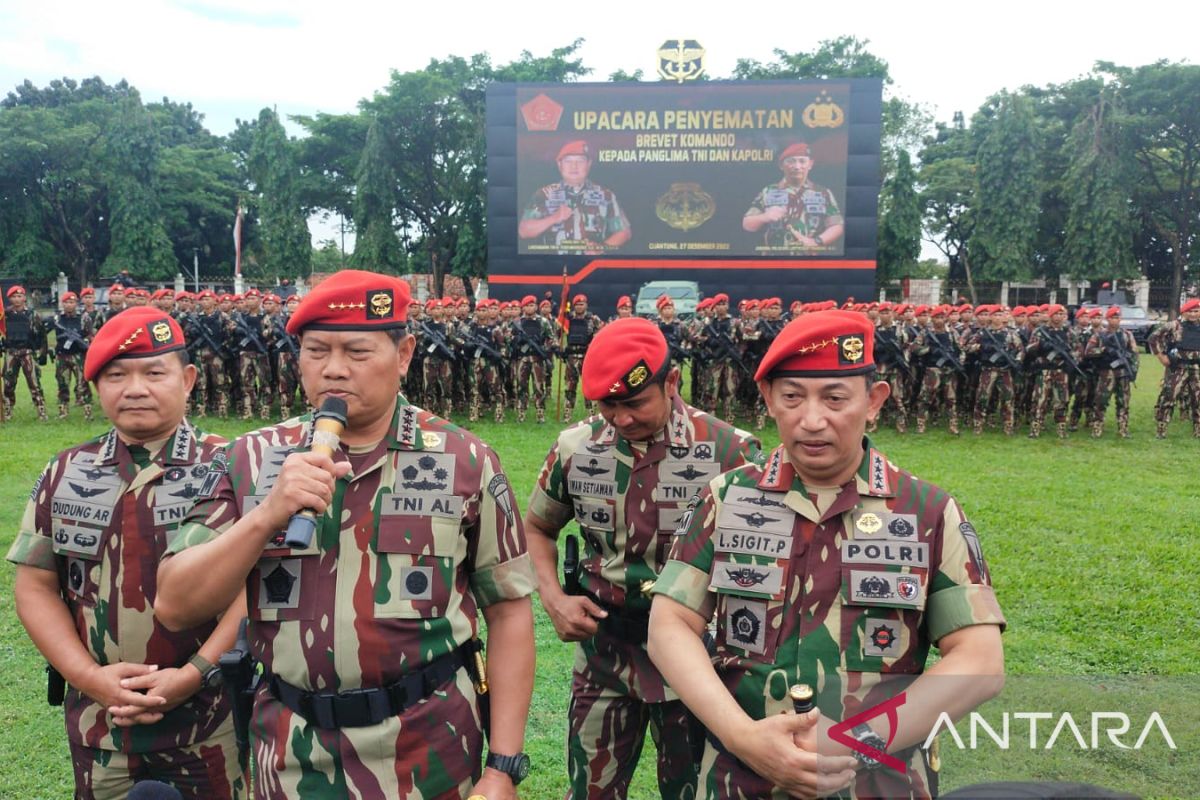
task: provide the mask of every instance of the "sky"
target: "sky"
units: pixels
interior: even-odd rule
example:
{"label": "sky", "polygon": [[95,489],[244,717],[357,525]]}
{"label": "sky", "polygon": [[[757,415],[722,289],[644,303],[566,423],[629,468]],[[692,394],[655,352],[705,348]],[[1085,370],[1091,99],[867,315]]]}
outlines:
{"label": "sky", "polygon": [[868,49],[891,65],[892,93],[926,106],[937,120],[948,120],[957,109],[969,115],[999,89],[1063,82],[1086,74],[1098,59],[1134,66],[1158,60],[1195,61],[1200,52],[1195,33],[1200,26],[1200,4],[1189,2],[1123,4],[1014,0],[1005,3],[933,2],[888,3],[872,0],[824,5],[777,3],[754,15],[742,4],[628,2],[619,0],[584,5],[511,2],[404,3],[298,0],[117,0],[99,3],[58,0],[0,0],[0,92],[5,93],[27,79],[39,86],[64,75],[76,79],[98,75],[110,84],[126,78],[149,102],[165,96],[194,105],[214,133],[226,134],[238,119],[252,119],[266,105],[283,115],[348,112],[387,83],[391,70],[420,70],[432,58],[488,52],[497,65],[517,58],[524,49],[542,56],[581,37],[585,42],[579,53],[595,80],[606,80],[611,71],[643,69],[648,79],[655,78],[655,51],[666,39],[695,39],[706,49],[708,73],[715,78],[728,76],[739,57],[770,61],[774,50],[810,51],[822,40],[850,34],[869,42]]}

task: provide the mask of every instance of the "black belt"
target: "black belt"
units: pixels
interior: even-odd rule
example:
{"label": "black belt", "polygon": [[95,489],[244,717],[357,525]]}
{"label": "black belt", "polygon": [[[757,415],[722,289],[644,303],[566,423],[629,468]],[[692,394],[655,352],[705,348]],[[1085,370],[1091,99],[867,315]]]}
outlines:
{"label": "black belt", "polygon": [[478,640],[472,639],[452,652],[442,656],[414,670],[395,683],[382,687],[355,689],[337,693],[319,693],[307,691],[292,685],[272,673],[268,684],[271,695],[311,724],[323,729],[371,726],[398,715],[430,696],[453,677],[461,667],[472,668],[474,655],[480,646]]}

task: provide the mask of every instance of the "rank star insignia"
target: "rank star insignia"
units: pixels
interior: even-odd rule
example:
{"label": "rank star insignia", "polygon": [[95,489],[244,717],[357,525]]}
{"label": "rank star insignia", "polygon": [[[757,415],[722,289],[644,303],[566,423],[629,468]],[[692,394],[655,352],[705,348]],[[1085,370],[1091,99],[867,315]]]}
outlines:
{"label": "rank star insignia", "polygon": [[880,625],[871,631],[869,638],[874,646],[880,650],[886,650],[890,648],[896,640],[896,636],[895,631],[884,625]]}
{"label": "rank star insignia", "polygon": [[750,567],[744,567],[736,570],[726,568],[726,573],[733,582],[740,587],[745,588],[751,588],[762,584],[768,576],[768,574],[754,569]]}
{"label": "rank star insignia", "polygon": [[136,328],[123,342],[118,348],[119,351],[124,351],[138,338],[142,330],[141,328]]}
{"label": "rank star insignia", "polygon": [[882,528],[882,522],[876,514],[868,512],[861,515],[856,522],[856,528],[866,534],[874,534]]}
{"label": "rank star insignia", "polygon": [[275,604],[288,602],[296,579],[282,564],[278,564],[272,572],[263,578],[263,586],[266,591],[268,603]]}

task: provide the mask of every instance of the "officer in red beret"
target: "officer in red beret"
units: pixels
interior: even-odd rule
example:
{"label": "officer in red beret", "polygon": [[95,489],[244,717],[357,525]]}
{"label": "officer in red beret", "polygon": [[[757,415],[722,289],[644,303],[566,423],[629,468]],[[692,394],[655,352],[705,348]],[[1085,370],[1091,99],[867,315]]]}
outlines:
{"label": "officer in red beret", "polygon": [[841,250],[839,244],[844,232],[844,222],[839,205],[832,191],[811,181],[809,176],[814,164],[807,143],[796,142],[781,151],[778,162],[783,178],[760,191],[744,215],[742,225],[745,231],[753,233],[763,232],[762,245],[755,249],[761,252],[833,252]]}
{"label": "officer in red beret", "polygon": [[547,252],[601,254],[618,249],[631,239],[631,227],[613,192],[588,179],[592,162],[590,145],[582,139],[563,144],[556,158],[561,181],[544,186],[535,192],[524,209],[518,230],[524,252]]}
{"label": "officer in red beret", "polygon": [[[257,799],[281,800],[335,792],[338,796],[456,798],[478,794],[497,800],[512,800],[530,764],[522,751],[533,678],[534,646],[530,596],[535,584],[518,507],[496,453],[472,433],[409,403],[399,392],[416,343],[407,330],[410,286],[394,276],[344,269],[314,286],[287,324],[301,340],[299,364],[305,394],[316,407],[340,399],[344,422],[308,414],[246,434],[233,443],[211,499],[198,506],[171,541],[161,566],[156,614],[172,630],[210,615],[245,591],[249,617],[249,648],[263,664],[265,685],[256,693],[250,725]],[[307,508],[317,524],[309,545],[289,547],[283,533],[291,518]],[[489,659],[483,671],[479,653],[477,608],[487,621]],[[489,755],[483,767],[485,713],[475,695],[490,697]]]}
{"label": "officer in red beret", "polygon": [[13,285],[4,293],[9,307],[0,317],[6,326],[2,333],[4,349],[8,355],[3,370],[4,419],[12,420],[18,375],[23,373],[39,420],[46,421],[45,399],[40,380],[40,365],[46,364],[47,352],[47,330],[41,316],[27,306],[27,293],[21,285]]}
{"label": "officer in red beret", "polygon": [[1190,403],[1194,438],[1200,438],[1200,299],[1190,298],[1181,305],[1179,317],[1174,321],[1166,323],[1155,330],[1148,342],[1151,351],[1164,366],[1164,376],[1155,408],[1156,438],[1164,439],[1174,407],[1181,393],[1191,398]]}
{"label": "officer in red beret", "polygon": [[[669,559],[654,586],[648,652],[669,684],[709,730],[699,780],[714,800],[784,796],[824,797],[850,786],[855,797],[928,797],[937,781],[921,746],[942,712],[964,714],[999,691],[1003,682],[1002,617],[975,530],[951,495],[894,466],[864,433],[867,422],[878,415],[889,388],[874,378],[872,324],[863,314],[823,310],[789,323],[768,351],[755,375],[783,442],[765,458],[709,480],[672,539]],[[881,714],[840,729],[844,738],[834,739],[831,728],[897,693],[904,686],[909,704],[897,714]],[[788,684],[808,684],[817,710],[795,714]],[[938,676],[922,676],[931,644],[939,649]],[[715,654],[710,656],[701,637],[715,623]],[[914,682],[896,684],[900,672]]]}
{"label": "officer in red beret", "polygon": [[78,295],[68,290],[59,297],[61,309],[54,315],[52,323],[56,339],[54,352],[56,365],[55,372],[58,394],[58,419],[68,418],[71,387],[74,383],[76,404],[83,407],[85,420],[91,421],[92,415],[92,398],[89,382],[83,378],[83,360],[93,335],[90,317],[78,311]]}
{"label": "officer in red beret", "polygon": [[204,418],[210,410],[215,410],[220,417],[226,417],[228,413],[230,394],[227,387],[230,383],[226,369],[226,342],[229,317],[219,309],[217,296],[210,288],[197,293],[198,308],[183,321],[197,371],[196,385],[192,395],[192,405],[189,409],[198,418]]}
{"label": "officer in red beret", "polygon": [[239,594],[175,632],[168,631],[155,619],[156,565],[189,509],[217,485],[208,475],[219,466],[225,439],[196,431],[184,417],[185,401],[197,374],[186,358],[184,334],[176,322],[157,308],[145,307],[125,311],[105,325],[90,344],[83,369],[113,427],[101,436],[57,454],[37,481],[8,559],[18,565],[15,586],[16,610],[35,645],[68,687],[63,703],[77,798],[123,800],[137,780],[152,779],[172,784],[189,800],[245,797],[227,698],[216,680],[215,662],[232,644],[245,605]]}
{"label": "officer in red beret", "polygon": [[[540,598],[561,640],[579,643],[568,718],[568,769],[572,798],[626,798],[649,721],[658,747],[658,778],[662,798],[696,797],[694,748],[701,735],[647,657],[645,646],[649,607],[648,588],[660,570],[668,541],[688,499],[717,474],[753,460],[760,446],[751,435],[684,403],[679,394],[679,370],[672,366],[668,345],[656,324],[638,317],[610,322],[595,337],[585,357],[582,380],[584,397],[599,404],[600,414],[564,430],[549,451],[525,516],[530,550],[538,577]],[[563,588],[558,579],[558,535],[571,522],[579,522],[585,544],[576,577]]]}

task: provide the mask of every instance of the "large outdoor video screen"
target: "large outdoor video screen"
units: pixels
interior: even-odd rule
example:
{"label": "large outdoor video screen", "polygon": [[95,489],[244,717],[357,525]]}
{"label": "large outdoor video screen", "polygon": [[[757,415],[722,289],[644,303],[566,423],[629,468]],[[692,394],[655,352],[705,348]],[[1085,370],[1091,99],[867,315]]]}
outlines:
{"label": "large outdoor video screen", "polygon": [[838,257],[845,254],[845,209],[847,187],[849,82],[739,83],[687,85],[610,85],[516,86],[517,243],[519,255],[572,255],[649,257]]}

